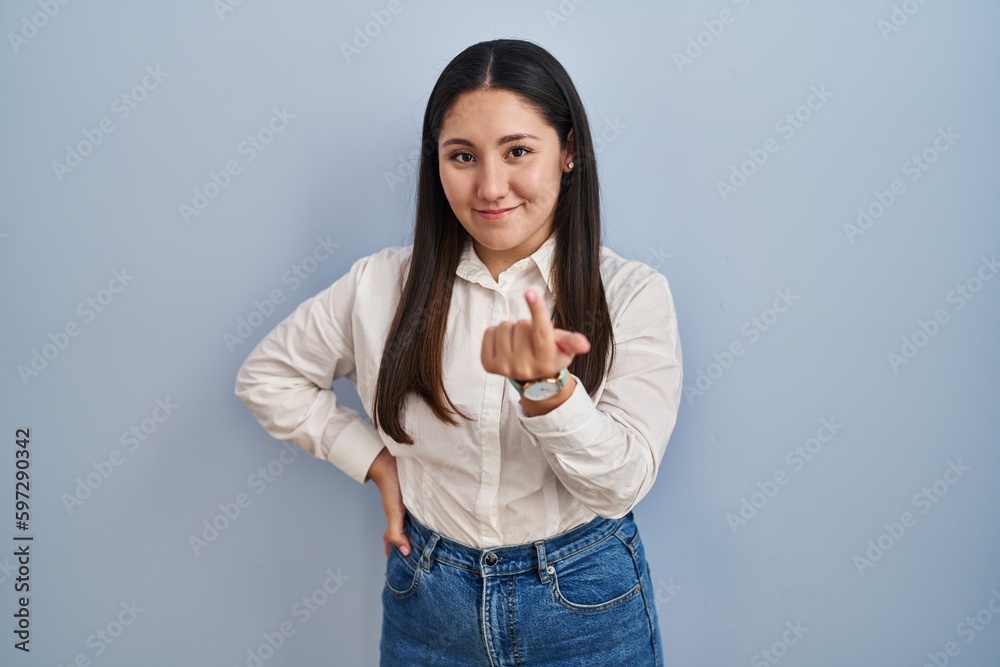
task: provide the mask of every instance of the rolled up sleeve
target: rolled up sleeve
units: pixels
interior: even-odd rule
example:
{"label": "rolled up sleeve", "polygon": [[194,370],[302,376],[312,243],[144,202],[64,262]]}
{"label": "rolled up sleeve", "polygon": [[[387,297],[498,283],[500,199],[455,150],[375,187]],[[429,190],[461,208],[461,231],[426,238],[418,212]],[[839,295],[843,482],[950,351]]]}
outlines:
{"label": "rolled up sleeve", "polygon": [[596,404],[578,378],[575,390],[566,401],[547,414],[531,417],[519,410],[518,418],[523,429],[542,452],[555,474],[569,491],[598,515],[613,519],[626,515],[648,492],[654,482],[669,439],[676,424],[683,388],[681,347],[674,305],[668,282],[662,274],[652,273],[635,291],[618,313],[615,327],[616,359]]}
{"label": "rolled up sleeve", "polygon": [[334,380],[355,373],[355,357],[351,324],[358,281],[367,264],[367,257],[356,261],[347,273],[330,286],[302,303],[259,342],[240,367],[236,379],[235,392],[269,434],[279,440],[287,441],[315,457],[329,461],[359,483],[364,483],[369,467],[385,444],[374,426],[355,410],[339,404],[335,392],[330,388]]}

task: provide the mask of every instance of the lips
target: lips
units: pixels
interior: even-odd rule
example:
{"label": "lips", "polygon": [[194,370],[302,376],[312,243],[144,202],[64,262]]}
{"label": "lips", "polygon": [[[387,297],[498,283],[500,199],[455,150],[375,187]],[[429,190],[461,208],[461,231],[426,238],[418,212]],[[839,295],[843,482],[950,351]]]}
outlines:
{"label": "lips", "polygon": [[482,217],[488,220],[499,220],[518,208],[516,205],[515,207],[500,209],[476,209],[476,212]]}

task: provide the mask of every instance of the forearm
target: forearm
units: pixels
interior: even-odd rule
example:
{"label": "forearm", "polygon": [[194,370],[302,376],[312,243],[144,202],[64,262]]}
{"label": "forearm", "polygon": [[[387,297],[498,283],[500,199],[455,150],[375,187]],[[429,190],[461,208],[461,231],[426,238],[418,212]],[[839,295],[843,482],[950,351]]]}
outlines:
{"label": "forearm", "polygon": [[[573,413],[571,418],[534,438],[547,462],[564,487],[596,514],[609,518],[617,518],[628,513],[649,490],[655,480],[669,434],[670,425],[641,430],[598,409],[591,402],[590,407]],[[573,396],[573,403],[566,408],[580,407],[576,403],[580,396]]]}
{"label": "forearm", "polygon": [[655,480],[668,441],[676,423],[682,393],[682,377],[679,357],[653,349],[642,349],[635,345],[629,352],[634,365],[606,383],[598,396],[593,399],[576,377],[573,390],[555,407],[546,412],[533,415],[526,409],[520,419],[521,427],[542,452],[552,470],[566,488],[597,514],[610,518],[622,517],[648,492]]}
{"label": "forearm", "polygon": [[372,462],[364,479],[365,484],[371,479],[380,488],[388,473],[396,474],[396,466],[395,457],[392,455],[387,447],[384,446]]}
{"label": "forearm", "polygon": [[360,483],[383,443],[372,425],[366,422],[359,412],[339,404],[337,394],[330,388],[334,379],[349,375],[355,369],[351,343],[331,322],[323,306],[325,293],[303,303],[255,346],[241,366],[236,377],[235,392],[269,434],[276,439],[290,442],[315,457],[329,461]]}

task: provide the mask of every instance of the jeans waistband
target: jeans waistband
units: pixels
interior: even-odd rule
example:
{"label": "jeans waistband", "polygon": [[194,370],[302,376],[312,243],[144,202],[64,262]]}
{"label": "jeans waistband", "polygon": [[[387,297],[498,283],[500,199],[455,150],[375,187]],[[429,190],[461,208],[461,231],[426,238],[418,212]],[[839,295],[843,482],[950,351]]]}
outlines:
{"label": "jeans waistband", "polygon": [[413,556],[425,571],[429,571],[434,561],[483,574],[508,574],[537,569],[543,582],[548,580],[547,568],[549,564],[572,555],[598,542],[611,537],[624,525],[630,525],[634,521],[632,512],[618,519],[609,519],[598,516],[586,523],[552,537],[520,545],[508,545],[479,549],[452,540],[436,532],[419,522],[407,512],[404,518],[404,531],[410,540]]}

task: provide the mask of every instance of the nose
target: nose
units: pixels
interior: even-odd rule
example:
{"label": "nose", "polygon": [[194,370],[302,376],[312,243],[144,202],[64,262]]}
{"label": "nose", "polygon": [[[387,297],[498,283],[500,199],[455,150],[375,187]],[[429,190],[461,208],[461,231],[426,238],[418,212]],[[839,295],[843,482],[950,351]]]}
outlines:
{"label": "nose", "polygon": [[481,201],[492,202],[500,200],[508,194],[509,186],[503,164],[495,160],[484,160],[479,171],[477,186],[477,195]]}

